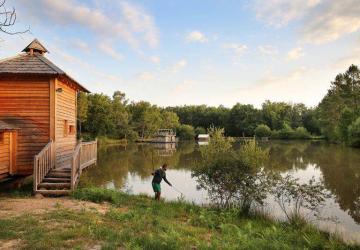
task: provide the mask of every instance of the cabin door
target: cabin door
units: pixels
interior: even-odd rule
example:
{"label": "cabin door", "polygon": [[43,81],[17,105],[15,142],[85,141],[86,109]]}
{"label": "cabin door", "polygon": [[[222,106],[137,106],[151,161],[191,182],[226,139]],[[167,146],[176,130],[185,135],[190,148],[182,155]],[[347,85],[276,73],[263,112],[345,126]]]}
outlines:
{"label": "cabin door", "polygon": [[14,174],[16,171],[16,159],[17,131],[5,131],[1,132],[0,130],[0,177]]}

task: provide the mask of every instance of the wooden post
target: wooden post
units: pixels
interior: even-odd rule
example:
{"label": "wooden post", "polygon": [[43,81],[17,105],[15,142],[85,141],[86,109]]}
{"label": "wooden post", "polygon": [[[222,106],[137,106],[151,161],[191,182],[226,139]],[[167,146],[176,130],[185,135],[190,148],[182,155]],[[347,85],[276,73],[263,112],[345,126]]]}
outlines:
{"label": "wooden post", "polygon": [[34,193],[36,193],[37,189],[37,156],[34,156],[33,171],[33,185]]}

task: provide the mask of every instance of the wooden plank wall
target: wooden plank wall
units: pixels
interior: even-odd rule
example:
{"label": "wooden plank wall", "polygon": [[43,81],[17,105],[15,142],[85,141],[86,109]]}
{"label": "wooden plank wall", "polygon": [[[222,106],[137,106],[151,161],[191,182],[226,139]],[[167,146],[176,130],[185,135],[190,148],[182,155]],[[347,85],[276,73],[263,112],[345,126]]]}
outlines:
{"label": "wooden plank wall", "polygon": [[[70,166],[74,149],[76,145],[76,95],[76,91],[65,84],[58,80],[57,79],[55,89],[62,88],[62,93],[56,92],[55,110],[56,124],[55,128],[56,152],[56,166],[57,168],[66,166]],[[69,132],[69,126],[74,126],[75,130],[75,133],[71,134]],[[68,126],[65,129],[65,120]]]}
{"label": "wooden plank wall", "polygon": [[0,119],[15,125],[21,129],[18,132],[17,156],[16,160],[17,164],[17,174],[32,174],[33,164],[33,158],[49,141],[49,130],[50,124],[49,111],[49,82],[43,81],[34,81],[29,80],[25,81],[0,81]]}
{"label": "wooden plank wall", "polygon": [[8,174],[10,170],[10,133],[8,132],[0,132],[1,133],[3,133],[3,137],[4,138],[0,138],[0,176],[3,174]]}

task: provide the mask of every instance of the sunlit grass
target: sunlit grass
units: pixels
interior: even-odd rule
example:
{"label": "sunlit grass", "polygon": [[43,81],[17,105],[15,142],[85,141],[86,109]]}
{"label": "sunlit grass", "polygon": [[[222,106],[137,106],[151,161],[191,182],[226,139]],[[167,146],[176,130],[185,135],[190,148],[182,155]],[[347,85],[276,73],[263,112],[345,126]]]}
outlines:
{"label": "sunlit grass", "polygon": [[0,218],[0,240],[21,239],[20,248],[29,249],[40,249],[63,248],[84,249],[99,246],[103,249],[118,249],[122,247],[126,249],[360,249],[359,247],[347,245],[340,240],[307,224],[301,227],[294,227],[289,224],[274,221],[265,216],[256,215],[252,216],[244,216],[235,210],[221,210],[196,206],[192,204],[181,202],[156,202],[147,196],[134,196],[114,191],[97,188],[78,189],[73,195],[74,199],[88,200],[96,202],[108,202],[110,207],[105,214],[94,211],[81,211],[65,210],[60,207],[53,211],[38,215],[24,215],[13,218]]}

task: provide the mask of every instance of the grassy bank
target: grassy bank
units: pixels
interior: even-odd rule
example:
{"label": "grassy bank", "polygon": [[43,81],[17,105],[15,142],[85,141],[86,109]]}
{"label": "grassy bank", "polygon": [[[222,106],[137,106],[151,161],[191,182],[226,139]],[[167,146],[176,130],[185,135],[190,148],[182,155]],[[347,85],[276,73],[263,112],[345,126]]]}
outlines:
{"label": "grassy bank", "polygon": [[73,195],[73,199],[92,201],[97,203],[106,202],[110,203],[109,208],[105,213],[85,210],[76,211],[60,208],[40,215],[22,215],[17,217],[0,219],[0,241],[15,239],[20,239],[22,248],[29,249],[70,248],[81,249],[97,246],[103,249],[118,249],[122,247],[126,249],[360,249],[359,247],[347,245],[335,237],[320,231],[309,225],[298,228],[285,223],[276,222],[262,217],[241,216],[235,211],[220,211],[209,208],[205,208],[182,202],[156,202],[145,196],[133,196],[113,191],[95,188],[78,189]]}
{"label": "grassy bank", "polygon": [[117,144],[122,145],[127,145],[128,141],[125,139],[113,139],[108,137],[104,137],[102,136],[97,138],[98,140],[99,145],[103,146],[106,145],[113,145]]}

